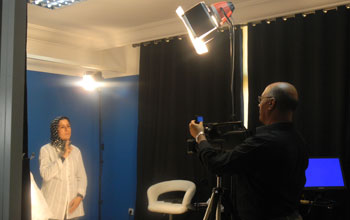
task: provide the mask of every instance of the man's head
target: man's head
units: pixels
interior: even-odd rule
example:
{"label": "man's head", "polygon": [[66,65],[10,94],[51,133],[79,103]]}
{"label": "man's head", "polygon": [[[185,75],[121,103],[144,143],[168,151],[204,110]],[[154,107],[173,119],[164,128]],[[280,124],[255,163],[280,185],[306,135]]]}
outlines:
{"label": "man's head", "polygon": [[292,84],[285,82],[277,82],[271,84],[266,87],[259,99],[259,119],[262,123],[266,125],[275,123],[280,122],[288,122],[292,121],[293,113],[297,106],[298,102],[298,94],[296,88]]}

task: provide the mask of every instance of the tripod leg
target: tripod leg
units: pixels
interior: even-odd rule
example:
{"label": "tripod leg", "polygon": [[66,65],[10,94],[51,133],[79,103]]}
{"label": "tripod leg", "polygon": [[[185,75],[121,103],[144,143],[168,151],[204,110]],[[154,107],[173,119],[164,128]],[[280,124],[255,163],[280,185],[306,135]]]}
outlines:
{"label": "tripod leg", "polygon": [[[203,220],[212,220],[216,219],[217,220],[221,220],[221,212],[222,192],[223,194],[221,187],[221,177],[217,176],[217,187],[215,188],[213,188],[211,196],[210,201],[206,210]],[[215,207],[215,212],[214,214],[213,207]]]}
{"label": "tripod leg", "polygon": [[203,220],[208,220],[210,214],[213,206],[214,196],[215,196],[215,192],[213,191],[211,195],[210,200],[205,213]]}
{"label": "tripod leg", "polygon": [[216,220],[221,220],[221,197],[219,194],[216,208]]}
{"label": "tripod leg", "polygon": [[204,217],[203,220],[214,220],[216,216],[217,205],[219,200],[220,194],[218,189],[214,188],[211,196],[210,201],[209,203]]}

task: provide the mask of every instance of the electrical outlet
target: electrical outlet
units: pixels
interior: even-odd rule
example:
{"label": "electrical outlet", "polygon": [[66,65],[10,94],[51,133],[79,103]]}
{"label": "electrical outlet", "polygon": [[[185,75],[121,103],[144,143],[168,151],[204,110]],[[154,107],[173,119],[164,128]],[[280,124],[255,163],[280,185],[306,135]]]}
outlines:
{"label": "electrical outlet", "polygon": [[131,216],[135,215],[134,214],[134,209],[133,208],[129,208],[128,210],[128,214]]}

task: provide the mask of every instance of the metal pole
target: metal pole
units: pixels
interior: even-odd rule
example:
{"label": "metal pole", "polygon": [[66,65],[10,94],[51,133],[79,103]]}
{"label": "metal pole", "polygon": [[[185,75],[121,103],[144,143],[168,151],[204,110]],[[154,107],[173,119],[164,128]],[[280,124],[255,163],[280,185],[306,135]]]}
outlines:
{"label": "metal pole", "polygon": [[221,220],[221,201],[222,193],[224,193],[220,190],[222,190],[221,186],[222,188],[222,183],[221,179],[222,181],[221,177],[217,176],[217,187],[219,190],[219,194],[216,210],[216,220]]}
{"label": "metal pole", "polygon": [[102,183],[102,178],[103,162],[103,155],[104,145],[102,141],[102,103],[101,90],[99,87],[98,92],[98,100],[99,104],[98,109],[99,113],[99,200],[98,215],[98,219],[101,220],[102,206],[103,201],[102,200],[102,195],[101,191]]}
{"label": "metal pole", "polygon": [[230,87],[231,91],[232,111],[232,119],[235,120],[235,106],[234,101],[235,103],[234,94],[234,50],[235,46],[234,29],[233,24],[225,12],[223,8],[220,8],[227,20],[229,24],[229,31],[230,49],[230,61],[231,83]]}

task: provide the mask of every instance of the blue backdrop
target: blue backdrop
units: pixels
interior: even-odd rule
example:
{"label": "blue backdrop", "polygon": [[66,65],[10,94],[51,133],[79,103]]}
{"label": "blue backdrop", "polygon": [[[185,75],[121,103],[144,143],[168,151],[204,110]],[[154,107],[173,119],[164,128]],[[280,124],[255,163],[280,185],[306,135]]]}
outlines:
{"label": "blue backdrop", "polygon": [[136,192],[136,185],[137,137],[138,115],[138,76],[125,77],[110,79],[108,82],[107,88],[102,91],[103,121],[103,136],[105,147],[103,158],[105,162],[103,166],[102,191],[103,204],[102,215],[102,219],[116,219],[120,220],[129,219],[128,208],[135,208]]}
{"label": "blue backdrop", "polygon": [[[83,157],[88,179],[87,197],[84,199],[85,213],[84,219],[94,220],[98,218],[98,177],[99,173],[98,124],[98,92],[86,92],[75,84],[82,79],[78,77],[50,74],[41,72],[27,71],[28,124],[28,134],[29,144],[28,149],[29,153],[35,152],[36,157],[30,162],[31,170],[39,187],[41,187],[38,159],[40,147],[49,142],[50,135],[49,126],[51,120],[57,116],[64,115],[70,117],[72,129],[72,143],[80,148]],[[132,76],[105,80],[108,86],[102,89],[102,115],[103,133],[102,137],[105,145],[102,184],[102,219],[133,219],[128,217],[128,208],[134,208],[136,196],[136,165],[138,90],[138,76]]]}

